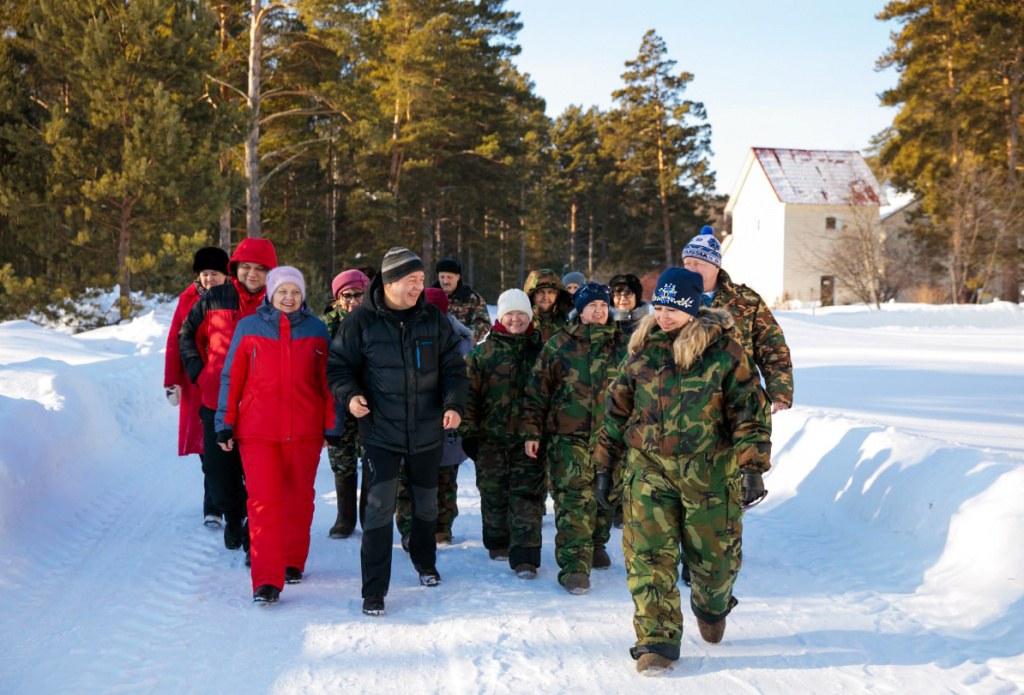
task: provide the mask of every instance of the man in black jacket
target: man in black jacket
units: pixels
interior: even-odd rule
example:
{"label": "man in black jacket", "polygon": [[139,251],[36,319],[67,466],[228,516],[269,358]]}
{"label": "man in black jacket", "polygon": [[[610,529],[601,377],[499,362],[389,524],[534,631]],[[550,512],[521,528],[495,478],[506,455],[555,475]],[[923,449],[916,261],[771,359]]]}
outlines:
{"label": "man in black jacket", "polygon": [[385,255],[380,273],[372,280],[362,304],[345,320],[330,347],[327,365],[327,380],[337,403],[359,419],[360,438],[364,446],[363,473],[369,485],[361,548],[363,613],[382,616],[391,573],[394,510],[399,466],[403,463],[412,491],[413,523],[408,552],[424,586],[436,586],[441,580],[436,568],[437,483],[445,430],[459,427],[469,385],[466,367],[459,350],[459,340],[446,317],[423,297],[425,275],[422,260],[405,248],[393,248]]}

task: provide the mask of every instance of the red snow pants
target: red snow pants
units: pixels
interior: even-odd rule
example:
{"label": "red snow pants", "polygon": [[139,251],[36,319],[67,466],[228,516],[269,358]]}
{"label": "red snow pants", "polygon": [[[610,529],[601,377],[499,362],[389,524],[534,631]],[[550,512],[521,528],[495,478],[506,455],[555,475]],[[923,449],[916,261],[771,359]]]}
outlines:
{"label": "red snow pants", "polygon": [[318,438],[279,442],[251,439],[239,442],[248,499],[247,503],[250,544],[252,586],[271,585],[283,590],[285,567],[294,567],[304,572],[310,544],[310,531],[314,510],[315,491],[314,486],[323,440]]}

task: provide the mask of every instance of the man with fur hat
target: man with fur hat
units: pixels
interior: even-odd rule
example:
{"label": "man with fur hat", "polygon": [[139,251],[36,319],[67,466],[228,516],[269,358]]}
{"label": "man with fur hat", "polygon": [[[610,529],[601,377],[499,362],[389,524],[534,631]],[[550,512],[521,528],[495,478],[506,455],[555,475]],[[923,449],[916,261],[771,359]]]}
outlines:
{"label": "man with fur hat", "polygon": [[530,272],[524,284],[524,292],[528,295],[533,306],[534,325],[540,333],[542,342],[546,342],[558,331],[564,328],[573,309],[573,298],[565,289],[558,275],[552,269],[539,269]]}
{"label": "man with fur hat", "polygon": [[637,640],[631,652],[641,674],[651,676],[665,672],[679,658],[682,633],[681,597],[677,582],[681,547],[693,574],[690,602],[702,639],[713,644],[722,641],[729,612],[736,604],[731,591],[741,565],[742,508],[764,496],[760,473],[769,468],[771,429],[767,401],[750,358],[731,329],[735,322],[728,311],[701,306],[702,276],[675,266],[661,274],[653,297],[654,315],[644,318],[630,340],[628,354],[608,394],[606,412],[594,454],[597,468],[595,494],[598,503],[611,510],[610,496],[618,469],[622,472],[625,521],[622,539],[629,587],[634,603],[634,628]]}
{"label": "man with fur hat", "polygon": [[[331,468],[334,475],[337,495],[337,519],[329,531],[329,538],[340,539],[347,538],[354,532],[356,520],[356,501],[358,450],[358,429],[356,419],[345,411],[339,448],[328,444],[328,454]],[[365,292],[370,283],[369,277],[359,269],[349,269],[338,274],[332,282],[332,294],[334,299],[327,307],[321,319],[327,327],[331,341],[336,336],[342,322],[362,301]],[[363,519],[365,512],[365,493],[359,504],[359,519]]]}
{"label": "man with fur hat", "polygon": [[446,430],[458,428],[464,410],[467,382],[465,363],[459,351],[459,338],[445,315],[424,300],[424,262],[407,248],[392,248],[384,257],[380,273],[373,278],[362,303],[343,323],[329,350],[326,376],[336,401],[358,419],[363,450],[363,474],[370,483],[361,546],[363,613],[373,616],[384,615],[384,600],[390,585],[395,506],[399,467],[403,464],[412,492],[413,521],[409,544],[409,554],[423,586],[436,586],[442,581],[436,567],[437,483]]}
{"label": "man with fur hat", "polygon": [[524,447],[525,439],[522,425],[527,380],[541,347],[540,336],[532,321],[532,305],[524,291],[512,288],[499,295],[497,319],[484,342],[477,345],[467,358],[470,383],[465,416],[462,427],[464,451],[475,462],[477,487],[480,493],[484,546],[493,560],[508,560],[510,568],[522,579],[534,579],[541,562],[542,526],[545,497],[545,476],[543,461],[526,455]]}
{"label": "man with fur hat", "polygon": [[[248,533],[244,526],[246,515],[246,495],[241,461],[237,451],[224,452],[218,445],[214,419],[218,404],[221,371],[237,324],[240,320],[255,313],[265,298],[267,273],[277,266],[276,250],[270,240],[259,238],[246,238],[239,245],[229,261],[230,281],[208,290],[190,310],[179,332],[179,346],[185,371],[189,378],[201,391],[200,415],[204,432],[204,454],[209,472],[212,501],[224,517],[224,544],[229,550],[248,546]],[[206,343],[200,342],[199,337],[205,333]]]}
{"label": "man with fur hat", "polygon": [[760,371],[771,402],[773,413],[790,408],[793,402],[793,377],[791,356],[782,331],[762,298],[751,288],[734,282],[722,267],[721,247],[710,226],[704,226],[699,234],[686,245],[682,252],[683,267],[701,275],[704,283],[702,301],[705,306],[727,309],[733,316],[741,343]]}
{"label": "man with fur hat", "polygon": [[438,279],[433,287],[443,290],[448,296],[450,315],[472,330],[474,337],[474,343],[481,341],[486,335],[490,327],[489,313],[485,299],[462,280],[462,269],[460,261],[452,256],[440,260],[435,267]]}

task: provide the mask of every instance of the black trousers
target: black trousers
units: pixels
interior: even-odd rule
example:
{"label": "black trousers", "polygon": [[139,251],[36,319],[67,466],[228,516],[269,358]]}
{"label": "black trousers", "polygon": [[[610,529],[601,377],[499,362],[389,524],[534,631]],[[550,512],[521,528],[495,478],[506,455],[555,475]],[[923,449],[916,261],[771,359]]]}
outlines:
{"label": "black trousers", "polygon": [[399,468],[403,462],[412,493],[412,525],[409,546],[411,560],[417,569],[433,568],[436,563],[436,543],[438,470],[444,447],[411,455],[404,454],[372,446],[366,446],[362,460],[364,481],[368,481],[369,490],[361,545],[362,597],[385,596],[388,592],[391,573],[395,509]]}
{"label": "black trousers", "polygon": [[204,443],[204,468],[211,506],[224,515],[226,521],[239,521],[246,516],[246,508],[247,496],[244,484],[244,474],[237,440],[232,451],[224,452],[217,443],[214,422],[215,411],[201,405],[199,413],[203,425]]}

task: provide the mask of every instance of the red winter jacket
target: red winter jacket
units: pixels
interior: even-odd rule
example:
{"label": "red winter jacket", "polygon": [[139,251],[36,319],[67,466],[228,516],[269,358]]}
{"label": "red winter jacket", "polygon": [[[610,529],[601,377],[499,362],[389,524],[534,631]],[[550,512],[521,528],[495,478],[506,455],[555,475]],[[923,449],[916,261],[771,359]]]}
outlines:
{"label": "red winter jacket", "polygon": [[304,303],[301,310],[286,315],[265,302],[255,314],[239,322],[222,372],[218,408],[215,418],[216,431],[230,429],[235,440],[259,439],[283,442],[304,438],[322,439],[326,433],[334,433],[335,412],[333,399],[327,387],[326,372],[328,332],[324,322],[312,315]]}
{"label": "red winter jacket", "polygon": [[[180,353],[178,336],[182,323],[191,309],[201,296],[198,285],[194,282],[180,295],[166,342],[164,382],[165,388],[177,384],[181,389],[181,399],[179,405],[179,424],[178,455],[203,454],[203,432],[199,412],[201,397],[198,387],[191,382],[184,371]],[[205,328],[201,328],[196,337],[196,342],[199,347],[201,355],[205,355],[208,339]]]}
{"label": "red winter jacket", "polygon": [[[265,288],[252,295],[237,279],[237,265],[242,262],[259,263],[273,270],[277,265],[276,253],[272,243],[265,239],[247,238],[240,243],[229,263],[232,281],[208,290],[189,312],[179,333],[179,342],[181,357],[187,376],[201,389],[203,406],[212,409],[217,409],[220,376],[236,325],[241,319],[255,313],[265,297]],[[204,328],[208,336],[208,342],[204,351],[195,338]]]}

